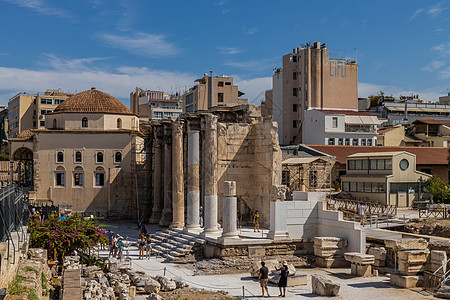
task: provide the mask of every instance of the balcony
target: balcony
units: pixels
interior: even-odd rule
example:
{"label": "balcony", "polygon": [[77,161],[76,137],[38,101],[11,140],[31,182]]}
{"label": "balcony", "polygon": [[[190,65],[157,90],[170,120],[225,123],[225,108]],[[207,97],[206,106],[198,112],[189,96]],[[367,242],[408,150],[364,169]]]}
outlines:
{"label": "balcony", "polygon": [[371,125],[346,125],[345,128],[345,132],[348,133],[376,133],[376,130],[375,126]]}

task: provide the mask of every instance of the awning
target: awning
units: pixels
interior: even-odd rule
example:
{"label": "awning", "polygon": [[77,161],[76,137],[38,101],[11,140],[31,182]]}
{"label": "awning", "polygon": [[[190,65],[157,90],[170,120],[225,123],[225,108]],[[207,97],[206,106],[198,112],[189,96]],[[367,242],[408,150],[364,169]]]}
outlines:
{"label": "awning", "polygon": [[295,157],[293,158],[289,158],[282,162],[283,165],[288,165],[305,164],[310,163],[320,159],[320,157]]}
{"label": "awning", "polygon": [[381,123],[376,116],[358,116],[346,115],[345,118],[345,123],[351,125],[380,125]]}

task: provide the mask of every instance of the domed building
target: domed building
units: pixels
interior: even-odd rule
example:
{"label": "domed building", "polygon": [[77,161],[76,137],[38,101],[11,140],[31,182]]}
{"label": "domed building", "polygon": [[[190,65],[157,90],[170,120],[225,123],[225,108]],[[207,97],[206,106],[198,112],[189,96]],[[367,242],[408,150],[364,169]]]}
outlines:
{"label": "domed building", "polygon": [[37,201],[52,201],[55,205],[70,208],[74,211],[85,212],[106,216],[120,212],[121,215],[133,215],[133,171],[135,167],[135,148],[137,144],[142,144],[143,140],[137,134],[139,127],[138,117],[129,110],[124,104],[114,97],[101,91],[92,88],[72,96],[55,108],[54,112],[47,114],[45,129],[38,129],[27,132],[10,141],[12,158],[19,161],[19,184],[23,186],[28,185]]}

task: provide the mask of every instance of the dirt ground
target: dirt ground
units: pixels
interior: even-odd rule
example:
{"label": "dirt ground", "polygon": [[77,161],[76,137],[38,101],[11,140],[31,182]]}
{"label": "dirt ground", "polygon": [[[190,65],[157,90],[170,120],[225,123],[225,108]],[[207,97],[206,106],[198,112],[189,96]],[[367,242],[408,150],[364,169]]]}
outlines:
{"label": "dirt ground", "polygon": [[418,234],[438,236],[441,237],[450,238],[450,219],[433,219],[421,219],[411,221],[405,225],[405,232]]}
{"label": "dirt ground", "polygon": [[202,300],[206,299],[211,300],[239,299],[240,298],[230,296],[225,292],[221,291],[217,292],[209,291],[201,289],[189,288],[184,288],[182,289],[178,289],[171,292],[161,292],[160,294],[164,299],[175,300]]}

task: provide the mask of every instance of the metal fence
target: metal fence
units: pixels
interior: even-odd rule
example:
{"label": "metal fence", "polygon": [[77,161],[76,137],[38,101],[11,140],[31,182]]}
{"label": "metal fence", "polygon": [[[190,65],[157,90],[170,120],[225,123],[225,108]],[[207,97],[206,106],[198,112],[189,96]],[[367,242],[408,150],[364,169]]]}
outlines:
{"label": "metal fence", "polygon": [[20,229],[22,225],[24,225],[27,223],[29,214],[28,206],[28,202],[23,191],[15,189],[14,185],[8,185],[0,188],[0,242],[12,240],[12,236],[11,233]]}

